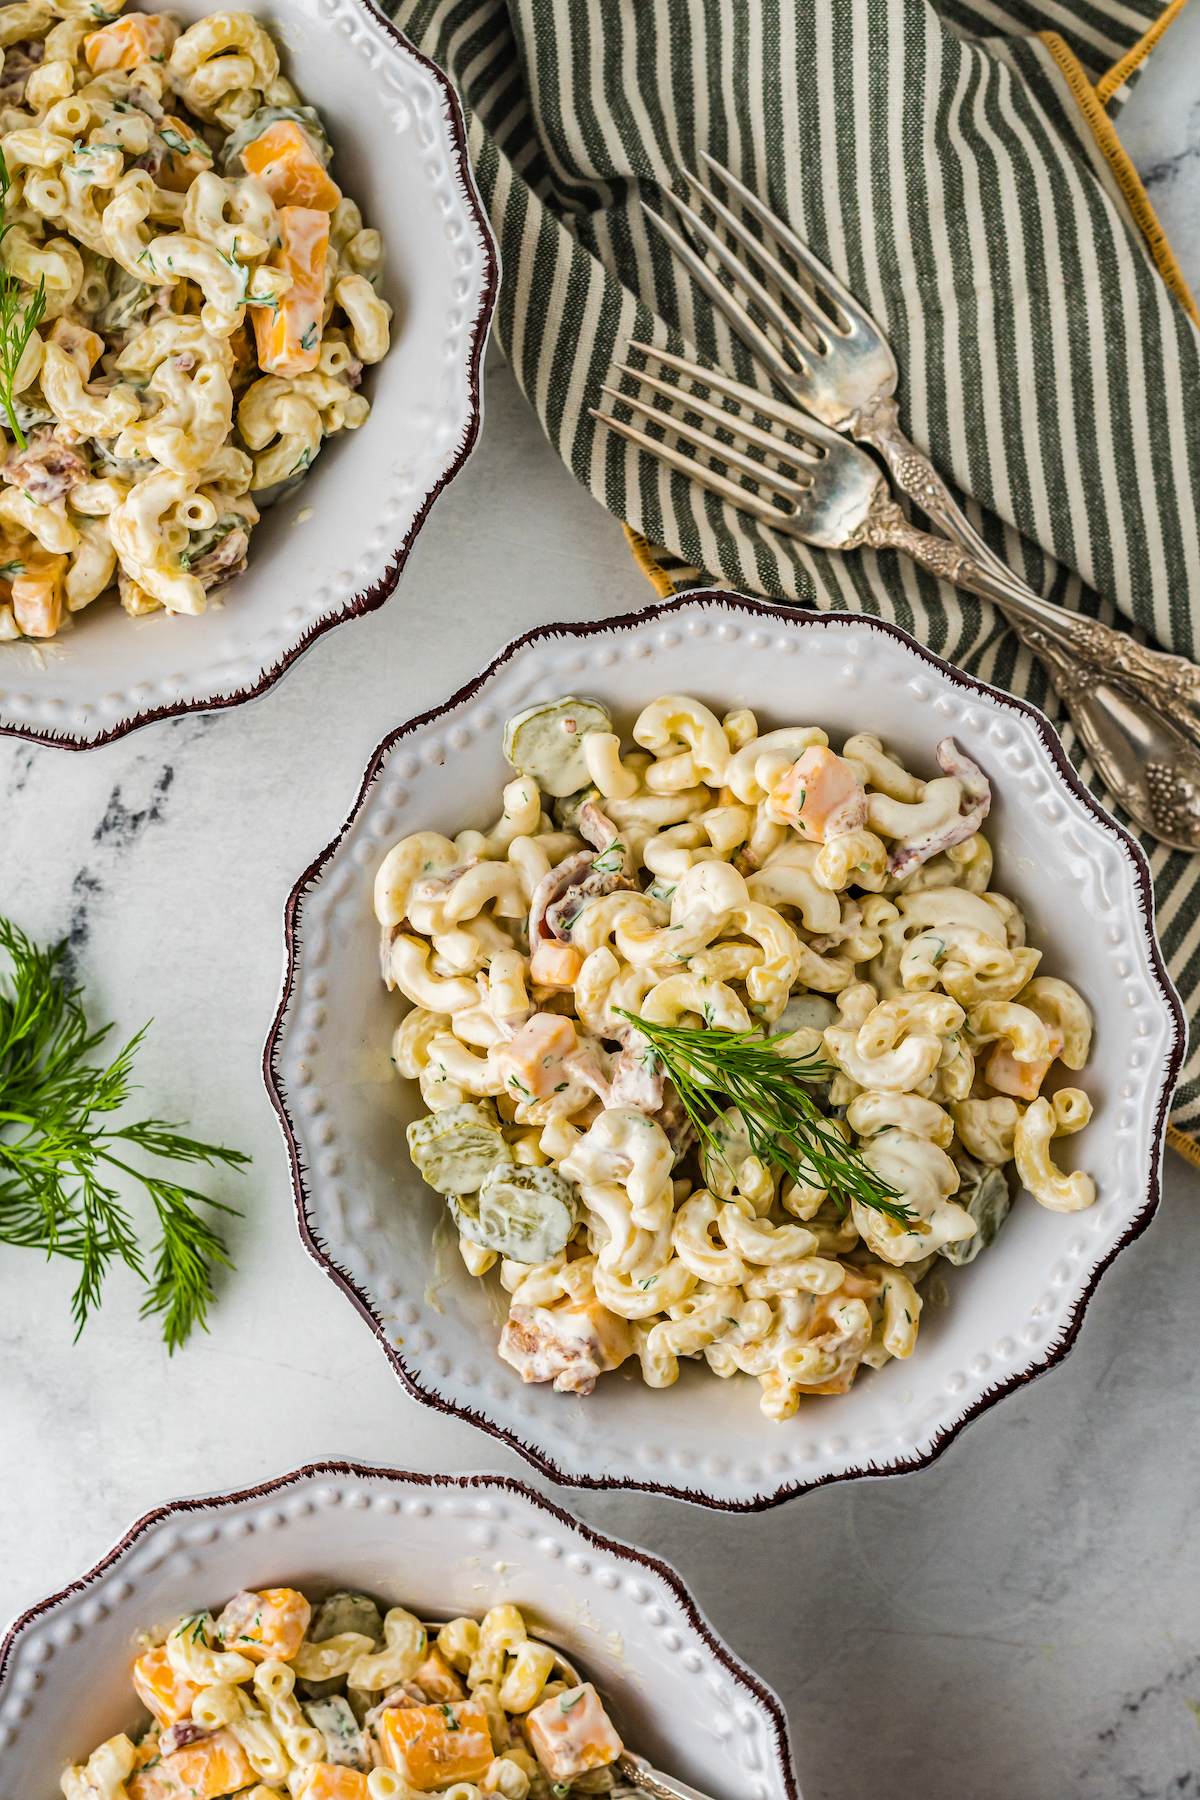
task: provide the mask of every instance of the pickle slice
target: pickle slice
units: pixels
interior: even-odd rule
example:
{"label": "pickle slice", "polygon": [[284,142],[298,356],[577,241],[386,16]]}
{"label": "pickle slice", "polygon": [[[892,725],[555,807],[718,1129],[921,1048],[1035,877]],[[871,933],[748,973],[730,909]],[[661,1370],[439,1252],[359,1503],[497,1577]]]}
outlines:
{"label": "pickle slice", "polygon": [[475,1195],[458,1194],[449,1196],[450,1210],[461,1235],[509,1260],[531,1264],[549,1261],[563,1249],[578,1218],[578,1203],[574,1187],[550,1167],[511,1166],[493,1168]]}
{"label": "pickle slice", "polygon": [[516,771],[535,780],[544,793],[558,799],[575,793],[590,782],[582,745],[588,732],[611,732],[611,718],[600,701],[567,696],[527,708],[506,722],[503,746],[505,756]]}
{"label": "pickle slice", "polygon": [[354,1768],[364,1772],[372,1766],[364,1735],[345,1696],[331,1693],[311,1700],[304,1706],[304,1711],[314,1727],[322,1733],[326,1748],[325,1761],[331,1764]]}
{"label": "pickle slice", "polygon": [[966,1265],[995,1240],[1011,1208],[1011,1192],[1003,1169],[985,1166],[961,1151],[952,1158],[960,1173],[962,1186],[953,1199],[976,1221],[976,1231],[970,1238],[940,1246],[938,1254],[956,1266]]}
{"label": "pickle slice", "polygon": [[834,1002],[824,995],[812,993],[790,995],[781,1016],[768,1028],[771,1036],[788,1035],[805,1028],[821,1031],[838,1022],[838,1010]]}
{"label": "pickle slice", "polygon": [[[319,1642],[345,1632],[355,1632],[368,1637],[378,1645],[383,1643],[383,1621],[378,1607],[369,1597],[356,1591],[338,1590],[326,1597],[314,1610],[307,1635],[310,1641]],[[313,1700],[340,1693],[346,1686],[345,1675],[322,1679],[298,1678],[296,1685],[298,1692]],[[326,1727],[314,1717],[313,1722],[323,1731]],[[328,1760],[339,1760],[331,1754]]]}
{"label": "pickle slice", "polygon": [[493,1109],[479,1104],[466,1103],[439,1110],[410,1124],[406,1132],[411,1159],[427,1184],[443,1195],[475,1192],[491,1170],[513,1163],[512,1152],[502,1135]]}
{"label": "pickle slice", "polygon": [[321,1601],[314,1610],[307,1635],[310,1641],[319,1642],[335,1636],[351,1632],[370,1637],[377,1644],[381,1643],[384,1636],[382,1616],[376,1602],[366,1595],[354,1590],[337,1590]]}

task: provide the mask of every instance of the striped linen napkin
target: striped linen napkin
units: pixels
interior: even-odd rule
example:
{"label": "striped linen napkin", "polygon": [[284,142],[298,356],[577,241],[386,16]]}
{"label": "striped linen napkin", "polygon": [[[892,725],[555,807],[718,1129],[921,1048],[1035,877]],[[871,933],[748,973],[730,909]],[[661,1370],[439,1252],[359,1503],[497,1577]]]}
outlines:
{"label": "striped linen napkin", "polygon": [[[709,301],[692,287],[639,211],[710,150],[779,211],[880,320],[900,363],[902,424],[958,489],[977,527],[1038,592],[1073,609],[1137,624],[1164,646],[1196,656],[1192,601],[1200,592],[1200,345],[1191,300],[1103,107],[1183,0],[1163,11],[1154,0],[693,0],[398,0],[396,23],[456,80],[467,111],[470,153],[502,252],[503,280],[495,330],[525,393],[566,465],[616,517],[677,560],[746,592],[886,616],[957,665],[1035,702],[1055,720],[1084,779],[1104,793],[1043,673],[993,610],[889,553],[828,554],[775,535],[596,426],[587,412],[632,337],[720,366],[752,385],[767,385]],[[1200,1010],[1200,861],[1143,840],[1154,874],[1162,945],[1190,1016]],[[1200,1158],[1200,1041],[1194,1043],[1175,1102],[1173,1142]]]}

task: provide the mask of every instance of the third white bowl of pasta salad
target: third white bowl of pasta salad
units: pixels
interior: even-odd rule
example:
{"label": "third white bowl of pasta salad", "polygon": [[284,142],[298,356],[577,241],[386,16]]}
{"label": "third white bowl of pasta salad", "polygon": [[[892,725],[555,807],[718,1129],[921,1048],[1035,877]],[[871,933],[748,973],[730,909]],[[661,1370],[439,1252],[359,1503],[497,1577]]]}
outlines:
{"label": "third white bowl of pasta salad", "polygon": [[468,456],[480,425],[479,366],[498,280],[495,252],[466,161],[461,114],[449,84],[366,0],[293,0],[284,10],[185,3],[164,14],[86,0],[21,0],[0,10],[0,429],[0,730],[82,748],[157,717],[243,700],[264,691],[325,629],[386,599],[431,502]]}
{"label": "third white bowl of pasta salad", "polygon": [[651,1487],[725,1507],[762,1505],[828,1479],[917,1467],[990,1402],[1065,1354],[1101,1271],[1153,1214],[1165,1111],[1182,1044],[1181,1016],[1154,941],[1148,872],[1139,849],[1079,784],[1046,720],[1030,708],[947,667],[893,628],[863,618],[817,617],[701,594],[604,627],[551,627],[514,647],[456,702],[381,745],[348,826],[292,895],[286,993],[268,1049],[268,1079],[290,1144],[305,1242],[373,1321],[399,1374],[420,1397],[484,1424],[560,1480]]}
{"label": "third white bowl of pasta salad", "polygon": [[596,1534],[521,1484],[501,1476],[442,1477],[325,1461],[241,1491],[169,1502],[136,1522],[112,1551],[64,1592],[31,1607],[0,1642],[0,1800],[83,1800],[95,1793],[117,1800],[366,1800],[589,1800],[635,1800],[640,1762],[717,1800],[800,1800],[781,1703],[714,1633],[674,1570],[632,1547]]}

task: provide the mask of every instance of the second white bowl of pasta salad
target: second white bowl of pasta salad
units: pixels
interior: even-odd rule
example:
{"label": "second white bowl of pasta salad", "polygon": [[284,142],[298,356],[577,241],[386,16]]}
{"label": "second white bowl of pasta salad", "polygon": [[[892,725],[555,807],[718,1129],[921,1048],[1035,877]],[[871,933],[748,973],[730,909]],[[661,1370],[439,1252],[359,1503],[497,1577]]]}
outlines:
{"label": "second white bowl of pasta salad", "polygon": [[289,979],[267,1068],[291,1147],[305,1240],[373,1321],[398,1371],[421,1397],[482,1422],[562,1480],[650,1486],[722,1506],[755,1506],[830,1478],[918,1466],[977,1412],[1070,1347],[1099,1273],[1153,1212],[1164,1113],[1183,1034],[1150,925],[1148,873],[1139,851],[1081,787],[1041,715],[945,666],[895,630],[865,619],[815,618],[724,596],[693,596],[609,627],[550,628],[511,650],[459,703],[381,746],[350,824],[292,896]]}
{"label": "second white bowl of pasta salad", "polygon": [[448,82],[363,0],[296,0],[283,11],[185,4],[165,14],[73,0],[24,0],[0,10],[0,429],[0,729],[81,748],[150,719],[260,694],[326,628],[387,598],[430,502],[466,459],[480,425],[479,367],[497,281],[495,253],[466,162],[461,116]]}
{"label": "second white bowl of pasta salad", "polygon": [[135,1523],[111,1553],[62,1593],[29,1609],[0,1643],[0,1800],[85,1800],[94,1793],[116,1800],[218,1800],[235,1792],[250,1800],[412,1800],[418,1794],[464,1800],[634,1799],[626,1755],[720,1800],[799,1800],[783,1708],[775,1696],[714,1633],[679,1577],[658,1559],[593,1532],[521,1484],[501,1476],[440,1477],[326,1461],[237,1492],[169,1502]]}

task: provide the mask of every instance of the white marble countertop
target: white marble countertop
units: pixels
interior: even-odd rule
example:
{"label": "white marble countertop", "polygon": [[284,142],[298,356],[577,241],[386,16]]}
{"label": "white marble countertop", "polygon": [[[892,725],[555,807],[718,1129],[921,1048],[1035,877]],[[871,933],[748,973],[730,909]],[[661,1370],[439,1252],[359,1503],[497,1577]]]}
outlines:
{"label": "white marble countertop", "polygon": [[[282,906],[293,880],[343,819],[371,749],[390,726],[455,689],[515,634],[547,620],[622,613],[650,598],[619,530],[561,468],[499,359],[491,359],[482,448],[432,513],[398,595],[381,612],[332,634],[263,701],[225,715],[163,723],[84,756],[0,740],[0,909],[42,940],[69,933],[91,1008],[126,1032],[155,1019],[138,1067],[147,1108],[254,1154],[251,1172],[214,1189],[245,1209],[230,1233],[238,1271],[224,1280],[212,1331],[169,1360],[152,1325],[138,1323],[135,1283],[114,1277],[102,1310],[73,1347],[68,1314],[71,1272],[6,1249],[0,1327],[0,1621],[90,1566],[137,1514],[169,1496],[247,1483],[311,1460],[339,1454],[426,1470],[502,1469],[549,1488],[495,1442],[410,1400],[396,1385],[366,1326],[299,1246],[283,1146],[260,1079],[261,1046],[279,993]],[[672,1560],[715,1625],[788,1705],[804,1800],[961,1800],[1094,1800],[1200,1794],[1200,1440],[1196,1435],[1195,1272],[1200,1263],[1200,1176],[1170,1154],[1159,1218],[1104,1280],[1067,1364],[988,1414],[920,1475],[832,1488],[760,1517],[724,1517],[641,1496],[560,1493],[585,1519]],[[1173,27],[1120,122],[1195,290],[1200,291],[1200,5]]]}

